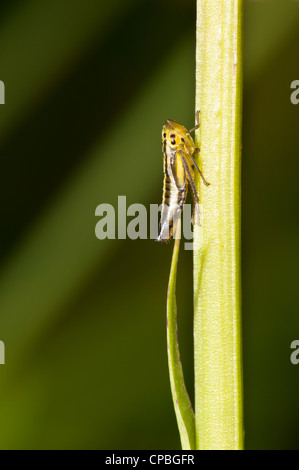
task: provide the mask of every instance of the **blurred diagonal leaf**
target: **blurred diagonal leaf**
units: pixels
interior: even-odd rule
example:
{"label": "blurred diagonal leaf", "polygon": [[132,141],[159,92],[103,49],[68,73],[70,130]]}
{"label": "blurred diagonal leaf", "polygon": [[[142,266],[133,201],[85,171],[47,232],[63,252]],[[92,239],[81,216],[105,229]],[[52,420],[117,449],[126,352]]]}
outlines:
{"label": "blurred diagonal leaf", "polygon": [[[116,18],[109,30],[96,36],[86,52],[58,83],[50,84],[45,90],[43,98],[18,126],[14,126],[13,131],[0,145],[1,160],[0,181],[1,193],[6,202],[2,205],[0,257],[0,261],[43,210],[45,204],[65,181],[78,164],[94,146],[118,120],[123,118],[123,112],[152,78],[157,69],[190,29],[192,19],[189,4],[179,5],[179,10],[169,9],[168,4],[154,0],[143,0],[125,11],[121,18]],[[158,53],[165,34],[165,16],[178,32],[167,48],[167,53]],[[18,218],[11,216],[17,205]],[[151,35],[154,28],[156,35]]]}
{"label": "blurred diagonal leaf", "polygon": [[95,0],[89,0],[83,4],[81,0],[27,0],[13,9],[0,30],[0,42],[2,46],[0,50],[1,78],[6,84],[6,100],[9,105],[5,107],[1,121],[0,132],[0,140],[8,132],[12,125],[28,112],[28,111],[42,95],[47,87],[52,85],[80,56],[99,32],[103,34],[134,0],[113,0],[106,2]]}
{"label": "blurred diagonal leaf", "polygon": [[[188,72],[192,73],[193,61],[193,50],[190,39],[177,48],[173,57],[165,62],[164,68],[143,92],[129,112],[116,125],[116,129],[107,134],[105,140],[100,142],[86,158],[86,163],[79,168],[64,188],[57,193],[55,202],[45,211],[43,217],[31,230],[2,270],[0,277],[0,331],[13,353],[19,351],[25,343],[31,340],[33,334],[39,332],[40,327],[47,325],[50,318],[67,304],[86,278],[109,253],[115,245],[114,241],[103,242],[96,239],[94,232],[96,222],[95,209],[102,202],[117,204],[117,194],[127,196],[129,202],[142,202],[152,187],[154,181],[160,181],[162,162],[160,143],[160,127],[165,118],[166,109],[157,109],[157,103],[170,102],[175,94],[177,85]],[[177,95],[172,110],[178,109],[190,116],[191,90],[190,101],[186,100],[186,94]],[[160,191],[159,200],[154,202],[160,203]]]}

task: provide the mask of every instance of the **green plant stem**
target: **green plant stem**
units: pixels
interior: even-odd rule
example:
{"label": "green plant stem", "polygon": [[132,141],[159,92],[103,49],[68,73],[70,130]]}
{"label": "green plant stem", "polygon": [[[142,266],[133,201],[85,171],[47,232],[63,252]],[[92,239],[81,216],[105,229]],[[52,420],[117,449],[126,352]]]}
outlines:
{"label": "green plant stem", "polygon": [[195,425],[194,414],[190,400],[185,386],[178,342],[177,319],[176,294],[176,284],[177,268],[181,231],[181,220],[177,219],[176,236],[174,244],[169,280],[167,300],[167,333],[168,359],[170,380],[173,402],[180,434],[182,450],[195,450]]}
{"label": "green plant stem", "polygon": [[[195,405],[196,449],[241,449],[243,445],[242,378],[241,356],[240,285],[240,163],[242,66],[241,59],[241,30],[242,0],[197,0],[196,99],[196,110],[200,109],[201,127],[196,136],[197,146],[201,148],[200,163],[205,176],[211,184],[206,189],[197,178],[197,188],[200,194],[202,206],[201,213],[201,227],[195,227],[194,254],[194,289]],[[200,143],[198,136],[200,131]]]}

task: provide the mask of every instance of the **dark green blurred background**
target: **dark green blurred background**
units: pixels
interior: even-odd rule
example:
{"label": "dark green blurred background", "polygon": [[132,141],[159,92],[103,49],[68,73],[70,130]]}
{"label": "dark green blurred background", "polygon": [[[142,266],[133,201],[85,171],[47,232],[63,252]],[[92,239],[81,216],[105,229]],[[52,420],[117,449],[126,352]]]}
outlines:
{"label": "dark green blurred background", "polygon": [[[168,117],[192,127],[194,120],[195,26],[195,1],[177,0],[84,0],[2,0],[0,8],[0,78],[6,85],[6,104],[0,106],[1,204],[0,338],[6,346],[6,365],[0,366],[0,449],[179,449],[180,445],[170,393],[166,354],[165,303],[172,244],[160,246],[151,240],[97,240],[94,233],[96,223],[95,208],[102,203],[117,204],[117,195],[127,195],[127,203],[160,204],[162,193],[161,125]],[[246,447],[250,449],[299,449],[299,407],[298,403],[299,367],[290,363],[290,343],[299,337],[298,263],[298,207],[299,107],[290,103],[291,82],[299,78],[299,3],[294,1],[245,1],[244,22],[244,86],[242,215],[243,331]],[[179,263],[178,298],[180,340],[187,384],[192,396],[192,254],[182,250]]]}

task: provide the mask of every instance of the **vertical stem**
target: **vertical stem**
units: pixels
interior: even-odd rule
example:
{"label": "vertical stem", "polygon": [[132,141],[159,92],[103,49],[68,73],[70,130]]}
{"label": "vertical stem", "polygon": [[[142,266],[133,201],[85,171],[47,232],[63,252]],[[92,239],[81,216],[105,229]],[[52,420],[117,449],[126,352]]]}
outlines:
{"label": "vertical stem", "polygon": [[[201,127],[197,134],[197,146],[201,148],[200,161],[205,176],[211,184],[207,189],[197,178],[197,188],[201,196],[202,212],[201,227],[195,227],[194,260],[194,288],[195,402],[196,449],[241,449],[243,444],[242,375],[241,361],[240,280],[240,176],[242,64],[241,59],[241,32],[242,0],[197,0],[196,91],[196,110],[200,109]],[[200,145],[198,135],[200,131],[201,140]]]}

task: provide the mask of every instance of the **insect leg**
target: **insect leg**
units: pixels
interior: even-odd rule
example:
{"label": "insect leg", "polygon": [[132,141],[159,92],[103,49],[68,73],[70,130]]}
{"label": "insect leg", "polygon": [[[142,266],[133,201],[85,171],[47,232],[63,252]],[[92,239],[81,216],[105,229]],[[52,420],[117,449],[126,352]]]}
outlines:
{"label": "insect leg", "polygon": [[190,172],[190,170],[184,156],[183,152],[180,152],[185,172],[186,172],[188,179],[188,181],[191,187],[193,200],[194,200],[194,206],[192,214],[192,223],[194,226],[195,220],[195,213],[197,212],[198,217],[198,221],[200,220],[199,201],[200,203],[199,198],[196,189],[194,180]]}
{"label": "insect leg", "polygon": [[188,131],[189,133],[193,132],[199,128],[200,126],[200,122],[199,118],[200,110],[196,112],[196,125]]}
{"label": "insect leg", "polygon": [[190,158],[193,164],[199,173],[205,185],[208,186],[210,185],[210,183],[206,181],[206,180],[203,175],[203,174],[196,163],[196,162],[191,154],[190,153]]}
{"label": "insect leg", "polygon": [[180,155],[183,163],[184,169],[187,175],[189,184],[190,184],[192,191],[192,195],[195,203],[199,203],[199,198],[196,189],[193,177],[192,176],[189,168],[184,156],[183,152],[180,152]]}

